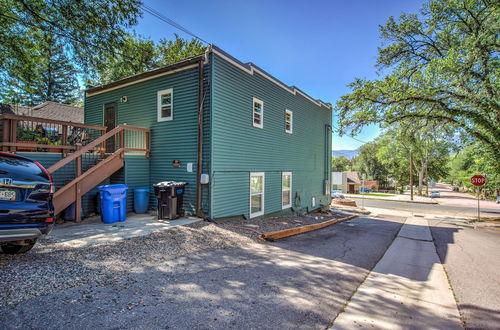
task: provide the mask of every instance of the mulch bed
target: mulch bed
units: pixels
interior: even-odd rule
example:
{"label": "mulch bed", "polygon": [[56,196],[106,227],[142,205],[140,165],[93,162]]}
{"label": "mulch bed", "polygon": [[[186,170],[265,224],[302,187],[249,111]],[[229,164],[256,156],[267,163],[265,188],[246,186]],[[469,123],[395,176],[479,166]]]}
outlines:
{"label": "mulch bed", "polygon": [[334,214],[330,212],[317,212],[299,216],[274,217],[268,218],[261,218],[242,220],[231,220],[208,222],[197,222],[186,226],[195,227],[205,226],[209,224],[213,224],[220,228],[234,232],[257,240],[259,236],[265,233],[280,230],[294,228],[312,224],[322,223],[323,222],[334,219],[339,219],[346,216],[342,214]]}

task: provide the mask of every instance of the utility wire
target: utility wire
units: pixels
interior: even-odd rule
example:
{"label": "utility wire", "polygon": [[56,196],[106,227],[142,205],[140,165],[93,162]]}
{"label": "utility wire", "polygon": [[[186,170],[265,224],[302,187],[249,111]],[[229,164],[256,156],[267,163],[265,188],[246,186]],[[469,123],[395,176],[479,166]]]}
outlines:
{"label": "utility wire", "polygon": [[[136,60],[132,57],[126,55],[114,49],[109,48],[105,48],[101,46],[83,41],[66,34],[54,31],[45,31],[44,29],[44,33],[45,32],[56,35],[66,38],[83,45],[89,45],[95,48],[97,48],[104,51],[110,51],[115,55],[119,55],[131,61]],[[38,29],[41,26],[38,26],[32,23],[11,16],[0,13],[0,16],[19,22],[25,25],[27,25]]]}
{"label": "utility wire", "polygon": [[[345,136],[346,136],[352,139],[365,144],[369,143],[370,142],[363,141],[356,138],[352,136],[346,134]],[[339,133],[340,131],[340,129],[332,124],[332,126],[336,131],[336,133]]]}
{"label": "utility wire", "polygon": [[146,12],[166,23],[176,28],[206,44],[210,44],[207,41],[199,37],[195,34],[189,30],[173,20],[167,17],[153,8],[144,4],[140,4],[140,7]]}

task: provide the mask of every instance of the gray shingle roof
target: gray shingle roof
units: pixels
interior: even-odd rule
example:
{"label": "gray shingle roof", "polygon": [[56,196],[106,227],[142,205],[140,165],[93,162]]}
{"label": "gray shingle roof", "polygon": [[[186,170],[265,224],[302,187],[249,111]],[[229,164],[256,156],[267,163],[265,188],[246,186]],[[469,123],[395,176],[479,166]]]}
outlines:
{"label": "gray shingle roof", "polygon": [[48,101],[36,106],[31,109],[31,116],[57,120],[68,121],[79,123],[84,123],[84,113],[83,108],[55,102]]}
{"label": "gray shingle roof", "polygon": [[29,116],[30,114],[30,108],[28,107],[14,105],[8,104],[1,104],[0,102],[0,114],[10,114],[21,115],[25,115]]}
{"label": "gray shingle roof", "polygon": [[80,107],[57,103],[57,102],[48,101],[31,108],[27,107],[8,104],[0,104],[0,114],[11,114],[29,116],[55,120],[68,121],[78,123],[84,123],[84,110]]}

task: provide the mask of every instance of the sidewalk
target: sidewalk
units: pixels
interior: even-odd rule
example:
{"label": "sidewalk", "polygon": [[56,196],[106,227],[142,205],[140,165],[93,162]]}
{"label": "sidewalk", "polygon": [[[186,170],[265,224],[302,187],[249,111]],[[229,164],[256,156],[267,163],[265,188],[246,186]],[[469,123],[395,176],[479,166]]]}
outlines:
{"label": "sidewalk", "polygon": [[431,198],[427,197],[414,195],[414,199],[412,201],[409,195],[403,194],[385,197],[379,196],[372,196],[368,193],[364,194],[350,194],[344,193],[345,198],[355,198],[360,199],[364,198],[366,199],[381,200],[401,202],[406,202],[426,204],[438,204],[438,202]]}
{"label": "sidewalk", "polygon": [[125,221],[106,224],[100,221],[99,216],[92,219],[88,219],[80,223],[72,222],[56,225],[50,234],[45,239],[52,242],[64,244],[73,247],[80,247],[104,244],[134,237],[144,236],[156,231],[165,230],[177,226],[189,224],[201,220],[195,217],[181,218],[174,220],[159,220],[154,216],[146,214],[129,214]]}
{"label": "sidewalk", "polygon": [[447,276],[435,250],[427,220],[416,217],[409,217],[393,242],[384,255],[364,281],[350,300],[345,309],[335,320],[331,329],[350,329],[362,327],[381,329],[463,329],[456,302],[448,282]]}

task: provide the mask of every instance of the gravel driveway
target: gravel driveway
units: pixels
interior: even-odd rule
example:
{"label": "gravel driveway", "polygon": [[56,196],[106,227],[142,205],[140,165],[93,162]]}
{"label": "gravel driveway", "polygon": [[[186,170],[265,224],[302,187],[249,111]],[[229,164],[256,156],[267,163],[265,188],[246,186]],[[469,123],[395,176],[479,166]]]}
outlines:
{"label": "gravel driveway", "polygon": [[385,251],[400,228],[403,218],[380,219],[360,218],[321,230],[271,243],[261,243],[229,228],[223,228],[214,224],[200,223],[111,244],[85,248],[61,248],[56,244],[42,244],[26,255],[12,257],[1,255],[0,260],[0,324],[4,328],[152,328],[226,329],[234,328],[325,328],[337,314],[362,280]]}

